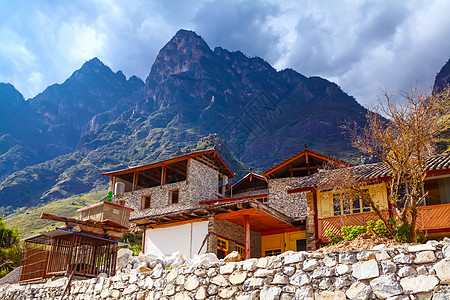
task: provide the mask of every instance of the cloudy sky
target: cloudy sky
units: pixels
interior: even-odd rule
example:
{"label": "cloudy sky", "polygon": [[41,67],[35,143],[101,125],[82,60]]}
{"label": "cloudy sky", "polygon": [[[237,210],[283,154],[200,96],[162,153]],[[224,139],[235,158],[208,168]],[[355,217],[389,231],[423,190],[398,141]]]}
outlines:
{"label": "cloudy sky", "polygon": [[204,0],[165,1],[161,0],[98,0],[52,1],[0,0],[0,82],[10,82],[27,98],[32,97],[54,83],[61,83],[86,61],[96,56],[115,71],[122,70],[126,76],[136,75],[145,80],[158,52],[179,29],[192,29],[202,36],[211,47],[221,46],[229,50],[240,50],[249,56],[261,56],[277,69],[292,68],[306,76],[321,76],[339,84],[343,90],[353,96],[362,104],[370,107],[382,90],[388,91],[408,89],[417,84],[427,90],[431,89],[436,74],[450,57],[450,1],[445,0],[363,1],[352,0],[342,1],[295,0],[291,1],[267,0],[232,1]]}

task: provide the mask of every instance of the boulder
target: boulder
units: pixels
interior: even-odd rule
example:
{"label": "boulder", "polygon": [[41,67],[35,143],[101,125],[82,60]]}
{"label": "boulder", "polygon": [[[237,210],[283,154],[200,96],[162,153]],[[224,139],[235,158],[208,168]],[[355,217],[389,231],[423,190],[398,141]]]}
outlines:
{"label": "boulder", "polygon": [[233,251],[227,255],[224,259],[224,262],[237,262],[242,261],[242,258],[240,254],[236,251]]}

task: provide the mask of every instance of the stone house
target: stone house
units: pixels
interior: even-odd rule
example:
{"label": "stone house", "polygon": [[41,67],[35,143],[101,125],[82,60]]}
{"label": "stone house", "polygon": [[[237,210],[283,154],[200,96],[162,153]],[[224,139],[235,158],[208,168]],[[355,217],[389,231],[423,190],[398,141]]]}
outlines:
{"label": "stone house", "polygon": [[[348,200],[344,194],[338,191],[320,190],[322,179],[327,178],[326,173],[336,171],[322,171],[301,179],[287,187],[287,194],[292,195],[306,194],[307,202],[307,216],[308,244],[311,248],[328,241],[325,235],[325,230],[331,230],[338,234],[343,226],[356,225],[366,225],[368,220],[374,220],[378,218],[372,213],[368,203],[358,199]],[[439,238],[450,235],[450,153],[437,155],[431,156],[427,159],[427,174],[423,188],[423,193],[428,192],[428,196],[419,208],[417,222],[417,229],[427,233],[430,238]],[[387,216],[394,216],[394,212],[388,201],[388,193],[387,184],[391,178],[389,169],[384,163],[375,163],[350,167],[353,174],[366,183],[364,187],[378,206],[383,214]]]}
{"label": "stone house", "polygon": [[288,250],[306,250],[306,198],[304,194],[288,194],[286,187],[296,182],[302,177],[315,173],[326,162],[345,164],[335,159],[305,148],[304,150],[283,161],[264,172],[264,176],[251,172],[231,186],[227,181],[235,176],[214,149],[199,151],[146,165],[109,172],[102,174],[110,177],[110,189],[115,191],[114,199],[117,203],[134,209],[129,219],[143,230],[143,250],[145,254],[152,253],[159,255],[180,251],[191,257],[197,254],[212,252],[221,257],[236,249],[243,257],[258,257],[278,254]]}

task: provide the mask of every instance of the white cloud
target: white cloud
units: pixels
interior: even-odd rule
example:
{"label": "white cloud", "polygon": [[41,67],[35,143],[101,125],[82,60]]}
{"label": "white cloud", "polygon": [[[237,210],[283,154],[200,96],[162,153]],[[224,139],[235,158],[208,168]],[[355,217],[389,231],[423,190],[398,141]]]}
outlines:
{"label": "white cloud", "polygon": [[137,75],[145,79],[158,52],[180,28],[195,30],[212,47],[221,46],[230,50],[239,50],[251,56],[260,56],[279,69],[290,67],[307,76],[321,76],[340,84],[344,90],[366,105],[372,102],[380,92],[380,88],[386,90],[407,89],[418,81],[424,88],[431,88],[435,75],[450,56],[450,19],[447,15],[450,10],[450,2],[444,0],[428,1],[314,1],[239,0],[231,1],[205,0],[193,2],[188,0],[168,2],[161,0],[154,1],[82,0],[70,2],[38,1],[23,1],[0,1],[0,81],[12,82],[26,97],[34,96],[50,84],[62,82],[86,61],[96,56],[114,70],[122,69],[127,76]]}

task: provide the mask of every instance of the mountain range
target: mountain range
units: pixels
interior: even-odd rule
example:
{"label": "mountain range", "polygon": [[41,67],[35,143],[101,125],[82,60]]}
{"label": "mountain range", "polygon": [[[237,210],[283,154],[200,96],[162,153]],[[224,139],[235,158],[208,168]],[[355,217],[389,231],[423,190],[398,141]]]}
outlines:
{"label": "mountain range", "polygon": [[[364,124],[367,111],[352,97],[343,92],[338,85],[320,77],[306,77],[291,69],[277,70],[261,58],[248,56],[238,51],[231,51],[218,47],[211,49],[203,39],[192,31],[180,30],[160,51],[145,81],[133,76],[127,79],[121,71],[114,72],[97,58],[87,61],[64,82],[50,86],[34,98],[26,100],[11,84],[0,83],[0,206],[6,214],[20,207],[33,206],[106,186],[102,171],[149,163],[195,149],[215,146],[239,178],[251,169],[260,171],[301,150],[306,143],[309,148],[342,158],[358,154],[348,141],[342,126],[348,123]],[[449,67],[444,67],[436,80],[437,87],[449,82]]]}

